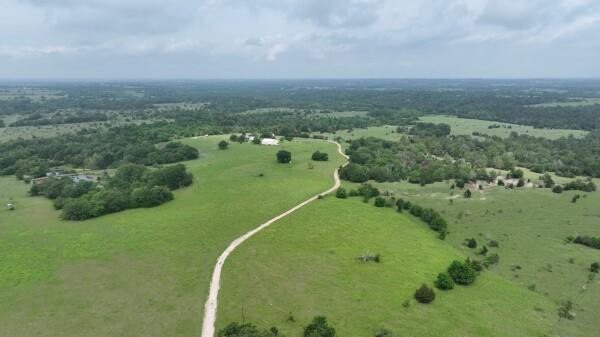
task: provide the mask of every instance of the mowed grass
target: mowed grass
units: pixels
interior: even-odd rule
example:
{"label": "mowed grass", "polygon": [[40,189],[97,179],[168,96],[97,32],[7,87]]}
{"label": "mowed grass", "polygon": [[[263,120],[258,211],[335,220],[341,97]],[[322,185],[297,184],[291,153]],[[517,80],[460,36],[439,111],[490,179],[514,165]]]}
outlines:
{"label": "mowed grass", "polygon": [[[431,286],[438,273],[444,271],[453,259],[465,259],[463,254],[449,244],[436,238],[434,233],[416,219],[388,208],[383,209],[364,203],[358,197],[344,200],[328,197],[304,208],[268,228],[240,246],[230,257],[224,267],[219,305],[217,326],[221,328],[232,321],[252,322],[264,328],[276,326],[287,336],[301,336],[303,327],[316,315],[325,315],[335,327],[339,336],[372,336],[376,330],[383,327],[394,330],[398,336],[450,337],[521,336],[543,336],[552,330],[556,315],[553,303],[542,295],[528,290],[491,272],[483,272],[474,285],[443,292],[436,290],[437,296],[434,302],[428,305],[419,304],[413,299],[414,290],[424,282]],[[382,257],[382,263],[361,263],[356,258],[367,253],[379,253]],[[411,303],[408,309],[402,305],[407,300]],[[296,321],[287,320],[291,314]]]}
{"label": "mowed grass", "polygon": [[[226,136],[184,140],[201,150],[201,158],[185,163],[196,178],[193,186],[175,192],[175,200],[155,208],[131,210],[82,222],[62,222],[49,201],[43,198],[31,198],[26,195],[29,186],[10,177],[0,177],[0,199],[3,203],[11,199],[16,206],[16,211],[0,209],[0,336],[199,336],[204,304],[213,267],[217,257],[234,238],[313,195],[333,185],[332,171],[343,162],[334,144],[314,141],[285,142],[278,147],[266,147],[249,144],[232,144],[227,151],[216,151],[217,143]],[[330,153],[331,162],[313,162],[314,168],[309,170],[310,155],[317,149]],[[293,153],[293,164],[276,164],[275,153],[284,147]]]}
{"label": "mowed grass", "polygon": [[[475,190],[471,199],[464,199],[461,191],[455,191],[457,197],[450,203],[450,183],[443,182],[422,187],[404,182],[377,184],[382,190],[386,190],[404,199],[440,211],[449,222],[449,235],[445,240],[467,255],[477,258],[476,251],[463,246],[464,238],[475,238],[480,247],[491,239],[499,241],[499,248],[490,248],[491,253],[499,253],[500,263],[493,268],[493,272],[520,285],[524,289],[530,287],[537,293],[552,301],[556,307],[554,315],[560,303],[571,299],[575,304],[574,311],[576,316],[574,321],[562,320],[556,324],[552,336],[598,336],[597,322],[600,317],[600,278],[591,281],[588,279],[590,263],[600,262],[600,251],[579,245],[565,243],[565,238],[570,235],[600,236],[600,192],[587,193],[576,191],[569,191],[558,194],[552,193],[549,189],[529,188],[510,190],[500,187],[493,187],[480,192]],[[575,193],[584,196],[575,203],[570,202]]]}
{"label": "mowed grass", "polygon": [[[536,137],[541,137],[549,139],[557,139],[563,137],[567,137],[570,135],[581,138],[587,135],[588,131],[563,129],[538,129],[530,126],[482,120],[461,118],[449,116],[434,115],[436,116],[425,116],[420,118],[420,121],[437,124],[442,123],[450,125],[451,129],[451,134],[456,135],[472,135],[473,132],[478,132],[482,134],[507,138],[511,132],[515,132],[519,134],[524,134]],[[489,129],[488,126],[496,124],[504,127]],[[505,127],[510,125],[511,128]]]}

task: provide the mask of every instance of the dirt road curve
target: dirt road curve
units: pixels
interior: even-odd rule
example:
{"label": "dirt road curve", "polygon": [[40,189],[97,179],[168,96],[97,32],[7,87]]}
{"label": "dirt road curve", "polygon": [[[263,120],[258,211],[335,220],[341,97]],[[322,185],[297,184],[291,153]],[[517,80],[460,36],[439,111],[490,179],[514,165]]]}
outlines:
{"label": "dirt road curve", "polygon": [[[210,283],[209,294],[205,307],[202,330],[202,337],[214,337],[218,295],[220,287],[220,281],[222,268],[227,258],[238,246],[251,237],[278,220],[290,214],[315,200],[321,195],[333,192],[341,185],[337,168],[334,172],[334,186],[324,192],[320,193],[297,205],[285,212],[271,219],[252,230],[235,239],[225,250],[219,257],[215,266]],[[337,145],[339,153],[347,159],[350,159],[343,152],[340,144],[333,141],[328,141]]]}

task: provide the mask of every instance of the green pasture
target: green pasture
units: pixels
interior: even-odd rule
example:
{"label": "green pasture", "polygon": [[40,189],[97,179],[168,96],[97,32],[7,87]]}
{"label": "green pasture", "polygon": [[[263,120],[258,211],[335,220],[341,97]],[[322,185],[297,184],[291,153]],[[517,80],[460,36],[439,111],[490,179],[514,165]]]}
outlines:
{"label": "green pasture", "polygon": [[[415,289],[425,282],[431,286],[438,273],[444,271],[453,259],[465,259],[468,253],[436,238],[434,233],[418,220],[389,208],[378,208],[362,202],[360,198],[338,199],[331,196],[307,206],[261,232],[234,251],[223,270],[217,325],[221,327],[232,321],[249,321],[266,328],[276,326],[287,336],[301,336],[302,328],[316,315],[325,315],[335,327],[339,336],[372,336],[375,331],[383,327],[393,330],[397,336],[483,337],[487,336],[528,337],[549,335],[556,320],[555,305],[549,298],[520,285],[511,278],[504,279],[493,271],[483,273],[473,285],[444,292],[436,290],[437,296],[433,303],[426,305],[417,303],[413,297]],[[367,253],[381,254],[381,263],[362,263],[356,258]]]}
{"label": "green pasture", "polygon": [[[562,301],[570,300],[575,303],[576,318],[572,321],[562,320],[555,325],[552,336],[586,337],[597,334],[597,321],[600,310],[600,277],[589,281],[589,267],[592,262],[600,262],[600,251],[579,245],[565,243],[565,238],[570,235],[600,236],[600,192],[587,193],[578,191],[567,191],[560,194],[552,193],[549,189],[531,188],[520,188],[512,190],[501,187],[486,188],[482,191],[474,191],[471,199],[465,199],[459,189],[451,195],[450,183],[438,183],[422,187],[418,185],[402,182],[377,184],[380,188],[406,200],[439,210],[448,221],[450,234],[445,240],[466,255],[478,258],[477,251],[484,243],[492,252],[498,252],[501,262],[493,269],[494,273],[552,301],[557,308]],[[479,247],[474,250],[463,245],[465,238],[475,238]],[[499,248],[489,247],[489,240],[498,240]],[[575,203],[570,202],[575,193],[583,196]]]}
{"label": "green pasture", "polygon": [[[551,139],[556,139],[572,135],[575,137],[583,137],[587,135],[587,131],[562,129],[540,129],[529,126],[499,122],[462,118],[451,116],[434,115],[421,117],[419,121],[438,124],[442,123],[450,125],[451,129],[451,134],[456,135],[472,135],[473,132],[506,138],[513,132],[520,134],[524,134],[536,137],[541,137]],[[489,125],[501,125],[502,127],[498,128],[488,129]]]}
{"label": "green pasture", "polygon": [[[48,199],[27,197],[28,186],[12,177],[0,177],[0,255],[0,336],[79,336],[199,336],[205,299],[213,266],[217,257],[234,238],[313,195],[330,187],[332,183],[332,171],[343,162],[334,144],[311,140],[288,142],[272,147],[233,143],[225,152],[216,150],[218,142],[228,136],[212,136],[204,138],[184,140],[201,151],[200,159],[184,163],[194,175],[194,184],[186,189],[175,191],[175,200],[155,208],[130,210],[81,222],[62,222]],[[275,153],[283,148],[292,152],[293,164],[276,164]],[[317,149],[330,153],[330,162],[311,162],[310,155]],[[15,203],[16,210],[10,211],[4,208],[5,202]]]}

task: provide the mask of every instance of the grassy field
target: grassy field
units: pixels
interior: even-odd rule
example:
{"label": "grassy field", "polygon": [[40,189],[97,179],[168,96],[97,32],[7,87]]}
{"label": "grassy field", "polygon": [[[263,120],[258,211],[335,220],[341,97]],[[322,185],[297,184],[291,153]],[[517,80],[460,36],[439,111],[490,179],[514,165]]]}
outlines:
{"label": "grassy field", "polygon": [[[193,186],[175,192],[175,200],[155,208],[130,210],[82,222],[62,222],[47,199],[26,197],[28,186],[10,177],[0,177],[0,201],[16,204],[16,211],[0,209],[0,336],[198,336],[200,330],[204,303],[214,262],[221,252],[233,238],[331,185],[333,171],[342,161],[333,144],[314,141],[285,142],[280,147],[264,147],[248,144],[232,144],[228,151],[216,151],[216,145],[225,135],[185,141],[201,150],[200,159],[185,163],[196,178]],[[283,165],[275,163],[275,152],[282,148],[289,149],[293,155],[293,165]],[[310,155],[317,149],[330,153],[331,162],[313,162],[314,168],[309,170]]]}
{"label": "grassy field", "polygon": [[[507,123],[461,118],[450,116],[444,116],[436,115],[434,116],[425,116],[420,118],[420,121],[432,123],[444,123],[450,125],[451,129],[451,134],[456,135],[470,135],[474,132],[501,137],[505,138],[509,136],[511,132],[516,132],[519,134],[525,134],[536,137],[541,137],[551,139],[555,139],[572,135],[576,137],[584,137],[588,131],[561,129],[538,129],[528,126]],[[505,126],[500,128],[489,129],[488,126],[495,124]],[[511,126],[511,128],[505,127]]]}
{"label": "grassy field", "polygon": [[[315,133],[315,134],[327,136],[329,139],[333,139],[337,137],[340,137],[345,140],[360,138],[364,138],[373,137],[388,140],[396,140],[400,139],[404,134],[396,132],[397,127],[390,125],[381,126],[364,128],[358,128],[351,131],[345,130],[341,130],[334,133]],[[345,142],[341,142],[342,146],[348,145]]]}
{"label": "grassy field", "polygon": [[573,98],[577,100],[566,102],[557,102],[543,103],[531,105],[529,106],[536,107],[568,107],[589,106],[599,104],[600,106],[600,98]]}
{"label": "grassy field", "polygon": [[[343,200],[329,197],[306,207],[270,227],[239,247],[232,255],[224,268],[217,326],[222,327],[230,321],[242,321],[242,309],[245,320],[263,327],[277,326],[286,336],[301,336],[302,327],[315,315],[325,315],[336,328],[339,336],[372,336],[375,330],[383,327],[394,330],[398,336],[425,336],[429,337],[542,336],[551,332],[556,319],[555,304],[544,296],[503,278],[492,272],[484,272],[473,286],[459,287],[449,292],[438,291],[435,302],[428,305],[418,304],[413,298],[414,290],[424,282],[431,285],[437,274],[445,269],[453,259],[464,259],[463,253],[437,238],[425,225],[407,215],[399,214],[391,209],[376,208],[356,198]],[[382,254],[382,263],[361,263],[356,258],[368,252]],[[411,301],[408,309],[402,304],[407,300]],[[288,319],[291,314],[295,319],[294,323]]]}
{"label": "grassy field", "polygon": [[[450,234],[446,240],[465,254],[476,257],[475,251],[463,246],[464,238],[475,238],[481,247],[489,238],[500,242],[499,248],[490,248],[500,255],[500,264],[493,269],[495,273],[524,287],[535,287],[535,292],[554,302],[557,307],[562,301],[571,300],[575,303],[576,318],[572,321],[561,320],[553,330],[553,336],[591,336],[597,334],[597,321],[600,310],[600,280],[588,281],[589,267],[592,262],[600,262],[600,251],[578,245],[564,243],[566,236],[580,234],[600,236],[600,208],[600,192],[588,193],[572,191],[556,194],[547,189],[526,189],[508,190],[501,187],[493,187],[482,192],[475,192],[471,200],[459,196],[451,201],[449,183],[438,183],[424,187],[403,182],[378,184],[380,188],[387,190],[402,198],[441,211],[449,222]],[[575,193],[583,196],[575,205],[570,201]]]}

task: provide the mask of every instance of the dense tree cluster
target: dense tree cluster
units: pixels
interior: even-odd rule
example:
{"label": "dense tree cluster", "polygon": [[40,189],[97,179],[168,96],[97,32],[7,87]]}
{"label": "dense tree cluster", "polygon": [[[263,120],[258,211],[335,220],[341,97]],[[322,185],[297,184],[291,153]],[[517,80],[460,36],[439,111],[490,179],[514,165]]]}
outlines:
{"label": "dense tree cluster", "polygon": [[17,140],[4,143],[0,143],[0,174],[5,175],[14,174],[18,176],[29,175],[36,177],[44,176],[49,167],[67,165],[92,169],[104,169],[119,166],[124,163],[133,163],[147,165],[171,163],[198,158],[198,150],[188,145],[177,142],[171,142],[161,146],[153,145],[158,143],[168,141],[170,137],[160,130],[147,125],[143,126],[113,128],[106,131],[98,130],[83,132],[73,135],[66,135],[43,139]]}
{"label": "dense tree cluster", "polygon": [[600,177],[600,154],[596,152],[600,145],[600,132],[589,133],[585,139],[566,138],[557,140],[549,140],[514,134],[506,139],[494,137],[473,138],[469,136],[432,137],[426,136],[403,137],[396,142],[372,138],[364,138],[352,140],[346,152],[350,157],[350,163],[340,171],[340,178],[355,182],[364,182],[370,179],[380,182],[406,180],[413,183],[426,184],[449,179],[456,179],[464,182],[478,180],[492,181],[496,177],[488,173],[485,168],[512,170],[516,166],[523,166],[540,173],[551,171],[563,176],[573,176],[578,175]]}
{"label": "dense tree cluster", "polygon": [[283,336],[276,327],[272,327],[268,330],[260,330],[254,325],[250,323],[245,323],[241,324],[236,322],[232,322],[222,329],[218,331],[217,336],[220,337],[283,337]]}
{"label": "dense tree cluster", "polygon": [[83,220],[105,214],[118,212],[126,209],[142,207],[153,207],[174,199],[171,190],[190,185],[192,181],[192,175],[186,171],[185,165],[180,164],[154,169],[149,169],[144,166],[133,164],[128,164],[117,169],[116,173],[101,187],[93,182],[87,181],[74,182],[70,177],[55,178],[51,177],[39,184],[33,184],[30,190],[32,196],[42,195],[53,200],[54,207],[62,210],[62,218],[68,220]]}

